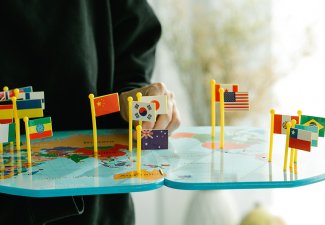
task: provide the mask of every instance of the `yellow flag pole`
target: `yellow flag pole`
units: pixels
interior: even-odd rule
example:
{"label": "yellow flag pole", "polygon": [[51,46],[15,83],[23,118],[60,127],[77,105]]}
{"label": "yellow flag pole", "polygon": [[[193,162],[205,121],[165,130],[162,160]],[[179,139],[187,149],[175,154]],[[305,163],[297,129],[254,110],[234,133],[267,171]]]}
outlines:
{"label": "yellow flag pole", "polygon": [[0,154],[3,154],[3,143],[0,143]]}
{"label": "yellow flag pole", "polygon": [[[141,92],[137,92],[136,97],[137,97],[137,101],[140,102],[141,102],[142,97],[142,93]],[[139,125],[143,126],[142,125],[142,121],[140,120],[139,120]]]}
{"label": "yellow flag pole", "polygon": [[[294,173],[297,174],[297,163],[298,155],[298,151],[296,148],[294,158]],[[299,119],[298,123],[301,124],[301,120],[302,110],[298,110],[297,112],[298,118]]]}
{"label": "yellow flag pole", "polygon": [[31,151],[30,136],[29,128],[28,123],[29,120],[28,117],[24,117],[23,120],[25,123],[25,131],[26,137],[27,153],[28,161],[28,165],[32,165],[31,155]]}
{"label": "yellow flag pole", "polygon": [[[289,166],[291,174],[293,172],[293,168],[294,158],[295,153],[297,150],[293,148],[291,148],[290,155],[290,164]],[[291,121],[292,127],[293,128],[294,128],[297,121],[294,119]]]}
{"label": "yellow flag pole", "polygon": [[137,125],[136,129],[137,133],[137,174],[141,176],[141,133],[142,127],[141,125]]}
{"label": "yellow flag pole", "polygon": [[211,134],[213,140],[215,136],[215,82],[216,84],[215,80],[211,79],[213,80],[210,80],[211,97]]}
{"label": "yellow flag pole", "polygon": [[287,166],[288,154],[289,142],[290,134],[291,122],[287,122],[286,125],[286,140],[285,151],[284,160],[283,171],[286,172]]}
{"label": "yellow flag pole", "polygon": [[16,149],[19,150],[20,150],[20,121],[18,117],[17,104],[17,99],[15,96],[11,98],[13,105],[14,117],[15,123],[16,139]]}
{"label": "yellow flag pole", "polygon": [[97,134],[97,130],[96,117],[95,113],[94,98],[94,94],[89,94],[89,96],[88,96],[90,100],[91,113],[92,119],[93,135],[93,140],[94,152],[95,158],[98,154],[98,149]]}
{"label": "yellow flag pole", "polygon": [[128,102],[128,109],[129,131],[129,152],[132,153],[133,143],[133,129],[132,112],[132,105],[133,99],[132,97],[129,97],[127,98]]}
{"label": "yellow flag pole", "polygon": [[224,117],[224,89],[222,88],[219,89],[220,97],[220,149],[224,149],[224,122],[225,124]]}
{"label": "yellow flag pole", "polygon": [[271,119],[270,122],[271,120],[270,127],[270,136],[269,151],[269,156],[268,161],[271,162],[272,162],[273,152],[273,141],[274,125],[274,118],[275,110],[273,109],[270,110]]}

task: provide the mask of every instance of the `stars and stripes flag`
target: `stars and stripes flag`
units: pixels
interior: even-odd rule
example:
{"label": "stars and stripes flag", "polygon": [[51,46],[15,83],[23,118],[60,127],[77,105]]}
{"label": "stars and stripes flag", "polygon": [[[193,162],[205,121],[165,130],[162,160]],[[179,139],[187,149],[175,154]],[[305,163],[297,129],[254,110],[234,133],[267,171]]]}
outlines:
{"label": "stars and stripes flag", "polygon": [[141,148],[144,150],[153,150],[168,149],[168,130],[163,130],[153,129],[151,130],[142,130],[141,133]]}
{"label": "stars and stripes flag", "polygon": [[104,115],[109,114],[120,111],[119,97],[118,93],[115,93],[111,94],[100,96],[94,98],[94,104],[95,114],[97,116],[95,117]]}
{"label": "stars and stripes flag", "polygon": [[295,128],[290,128],[289,147],[292,148],[308,151],[312,150],[311,149],[312,133],[312,132]]}
{"label": "stars and stripes flag", "polygon": [[245,111],[249,110],[249,97],[248,92],[224,92],[224,110],[227,111]]}
{"label": "stars and stripes flag", "polygon": [[142,96],[141,101],[144,102],[149,103],[153,103],[155,104],[156,114],[167,114],[168,107],[167,106],[167,96],[165,95],[160,95],[158,96]]}
{"label": "stars and stripes flag", "polygon": [[215,100],[216,102],[220,102],[220,96],[219,89],[222,88],[224,89],[224,92],[237,92],[239,91],[239,87],[238,84],[218,84],[218,82],[215,86]]}
{"label": "stars and stripes flag", "polygon": [[278,134],[286,134],[286,124],[287,122],[291,122],[291,120],[295,119],[297,124],[299,124],[299,117],[297,116],[286,115],[278,114],[274,114],[274,126],[273,133]]}
{"label": "stars and stripes flag", "polygon": [[53,136],[52,125],[51,117],[46,117],[42,118],[31,120],[28,121],[28,127],[30,135],[30,140],[32,140],[44,138]]}
{"label": "stars and stripes flag", "polygon": [[148,121],[152,122],[156,121],[156,115],[155,104],[153,103],[149,103],[133,101],[132,104],[132,119],[135,120]]}

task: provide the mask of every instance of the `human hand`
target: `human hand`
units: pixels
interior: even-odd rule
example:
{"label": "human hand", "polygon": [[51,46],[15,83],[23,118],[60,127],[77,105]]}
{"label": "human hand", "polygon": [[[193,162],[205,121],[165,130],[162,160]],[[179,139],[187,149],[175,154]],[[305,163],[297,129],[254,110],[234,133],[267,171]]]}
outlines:
{"label": "human hand", "polygon": [[[167,129],[169,134],[169,135],[180,126],[180,118],[178,110],[176,106],[174,97],[173,93],[169,91],[163,83],[155,83],[144,87],[131,90],[126,92],[122,92],[120,95],[120,111],[122,118],[126,121],[128,121],[128,102],[127,98],[132,97],[134,101],[138,101],[136,95],[138,92],[142,92],[142,96],[147,96],[166,95],[168,100],[167,101],[168,114],[163,114],[157,115],[156,121],[154,122],[142,121],[142,129]],[[138,121],[134,121],[135,126],[139,124]]]}

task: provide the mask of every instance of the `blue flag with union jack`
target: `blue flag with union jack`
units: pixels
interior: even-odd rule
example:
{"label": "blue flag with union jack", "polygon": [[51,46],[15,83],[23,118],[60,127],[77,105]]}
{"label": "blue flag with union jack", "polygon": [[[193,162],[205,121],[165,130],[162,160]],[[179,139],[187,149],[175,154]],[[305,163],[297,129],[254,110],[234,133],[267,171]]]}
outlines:
{"label": "blue flag with union jack", "polygon": [[144,150],[153,150],[168,149],[168,130],[159,130],[155,129],[153,130],[142,130],[141,133],[141,148]]}

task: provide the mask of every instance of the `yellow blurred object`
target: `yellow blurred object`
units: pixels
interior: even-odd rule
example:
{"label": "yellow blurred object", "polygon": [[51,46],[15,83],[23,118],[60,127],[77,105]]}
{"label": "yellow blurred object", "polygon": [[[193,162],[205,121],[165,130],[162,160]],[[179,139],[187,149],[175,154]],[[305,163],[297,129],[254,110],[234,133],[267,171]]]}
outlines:
{"label": "yellow blurred object", "polygon": [[240,225],[285,225],[284,221],[278,217],[272,215],[263,208],[261,207],[256,207],[256,208],[249,212],[244,218],[241,222]]}

